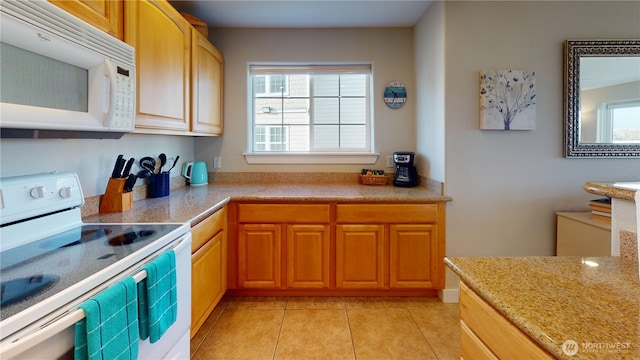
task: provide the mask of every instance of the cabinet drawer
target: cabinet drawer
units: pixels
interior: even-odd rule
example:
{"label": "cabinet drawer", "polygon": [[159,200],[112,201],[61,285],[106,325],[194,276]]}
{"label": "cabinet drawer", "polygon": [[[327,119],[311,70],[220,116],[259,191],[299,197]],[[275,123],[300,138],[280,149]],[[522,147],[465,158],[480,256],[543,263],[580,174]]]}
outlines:
{"label": "cabinet drawer", "polygon": [[192,237],[192,254],[196,252],[201,247],[219,231],[225,228],[227,216],[226,215],[226,207],[223,207],[191,229]]}
{"label": "cabinet drawer", "polygon": [[329,204],[238,204],[238,222],[241,223],[327,223],[330,221],[330,208]]}
{"label": "cabinet drawer", "polygon": [[339,223],[355,223],[359,224],[366,223],[432,223],[437,221],[438,209],[438,204],[338,204],[336,207],[336,221]]}
{"label": "cabinet drawer", "polygon": [[515,359],[519,358],[536,359],[553,359],[553,357],[533,340],[503,316],[495,309],[469,288],[465,283],[460,282],[460,291],[461,319],[468,327],[492,353],[501,359]]}
{"label": "cabinet drawer", "polygon": [[468,360],[498,360],[498,359],[467,326],[464,321],[460,321],[461,325],[461,354],[463,359]]}

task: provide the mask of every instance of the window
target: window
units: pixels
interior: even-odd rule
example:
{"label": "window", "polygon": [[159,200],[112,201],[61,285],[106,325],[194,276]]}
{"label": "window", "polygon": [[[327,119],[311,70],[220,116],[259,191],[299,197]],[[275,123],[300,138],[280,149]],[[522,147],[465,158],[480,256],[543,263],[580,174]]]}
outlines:
{"label": "window", "polygon": [[255,128],[255,145],[256,151],[281,151],[287,147],[287,141],[286,128],[278,126],[266,126],[260,125]]}
{"label": "window", "polygon": [[263,97],[272,95],[279,96],[283,94],[288,94],[288,89],[286,86],[288,83],[286,76],[282,75],[261,75],[255,76],[254,83],[254,91],[257,96]]}
{"label": "window", "polygon": [[372,149],[371,122],[371,65],[292,66],[250,65],[250,82],[252,102],[250,112],[250,154],[267,153],[294,154],[342,154],[365,153],[371,155]]}
{"label": "window", "polygon": [[640,100],[630,100],[628,101],[613,101],[601,103],[599,107],[598,134],[598,142],[629,143],[640,143]]}

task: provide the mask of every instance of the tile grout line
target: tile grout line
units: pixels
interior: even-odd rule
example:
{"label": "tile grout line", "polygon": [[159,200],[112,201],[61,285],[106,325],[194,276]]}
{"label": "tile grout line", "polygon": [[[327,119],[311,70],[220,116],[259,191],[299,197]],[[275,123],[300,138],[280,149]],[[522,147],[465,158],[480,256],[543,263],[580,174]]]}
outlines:
{"label": "tile grout line", "polygon": [[420,333],[423,338],[427,344],[427,345],[436,359],[439,359],[439,357],[435,350],[420,326],[419,325],[413,315],[410,308],[409,310],[407,307],[406,311],[408,312],[411,319],[416,326]]}
{"label": "tile grout line", "polygon": [[351,326],[348,309],[347,310],[346,302],[343,304],[345,305],[345,309],[344,309],[347,320],[347,323],[349,331],[349,335],[351,343],[351,347],[352,351],[353,359],[356,360],[355,344],[353,338]]}
{"label": "tile grout line", "polygon": [[289,299],[288,297],[285,297],[285,302],[283,310],[282,317],[280,324],[280,325],[274,346],[272,360],[276,360],[277,350],[280,339],[282,333],[282,329]]}
{"label": "tile grout line", "polygon": [[[227,304],[226,302],[215,320],[208,328],[206,332],[202,338],[197,345],[195,350],[193,352],[193,358],[197,354],[200,349],[200,348],[205,342],[207,338],[223,314],[227,309],[228,302]],[[198,332],[200,332],[201,328]],[[215,307],[214,310],[215,312]]]}

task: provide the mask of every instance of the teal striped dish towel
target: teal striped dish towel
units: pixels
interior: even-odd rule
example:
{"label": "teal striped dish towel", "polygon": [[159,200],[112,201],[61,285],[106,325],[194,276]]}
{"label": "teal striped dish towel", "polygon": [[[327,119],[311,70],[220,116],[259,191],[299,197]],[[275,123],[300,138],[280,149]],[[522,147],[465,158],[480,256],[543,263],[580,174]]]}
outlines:
{"label": "teal striped dish towel", "polygon": [[75,326],[75,340],[74,359],[79,360],[109,359],[114,360],[136,360],[138,355],[138,307],[136,281],[129,277],[111,286],[78,307],[85,311],[85,318],[77,322]]}
{"label": "teal striped dish towel", "polygon": [[151,343],[157,342],[177,319],[177,299],[176,270],[175,251],[169,250],[143,268],[148,276],[138,284],[138,293],[139,319],[140,323],[139,334],[142,340],[149,338]]}

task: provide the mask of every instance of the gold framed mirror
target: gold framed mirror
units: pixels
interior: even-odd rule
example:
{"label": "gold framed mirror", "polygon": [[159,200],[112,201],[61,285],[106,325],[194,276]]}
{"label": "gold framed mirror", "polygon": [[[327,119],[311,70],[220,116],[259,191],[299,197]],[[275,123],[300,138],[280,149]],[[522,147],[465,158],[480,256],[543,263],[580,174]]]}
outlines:
{"label": "gold framed mirror", "polygon": [[636,39],[626,40],[566,40],[565,45],[564,67],[565,149],[565,158],[603,157],[640,157],[640,40]]}

